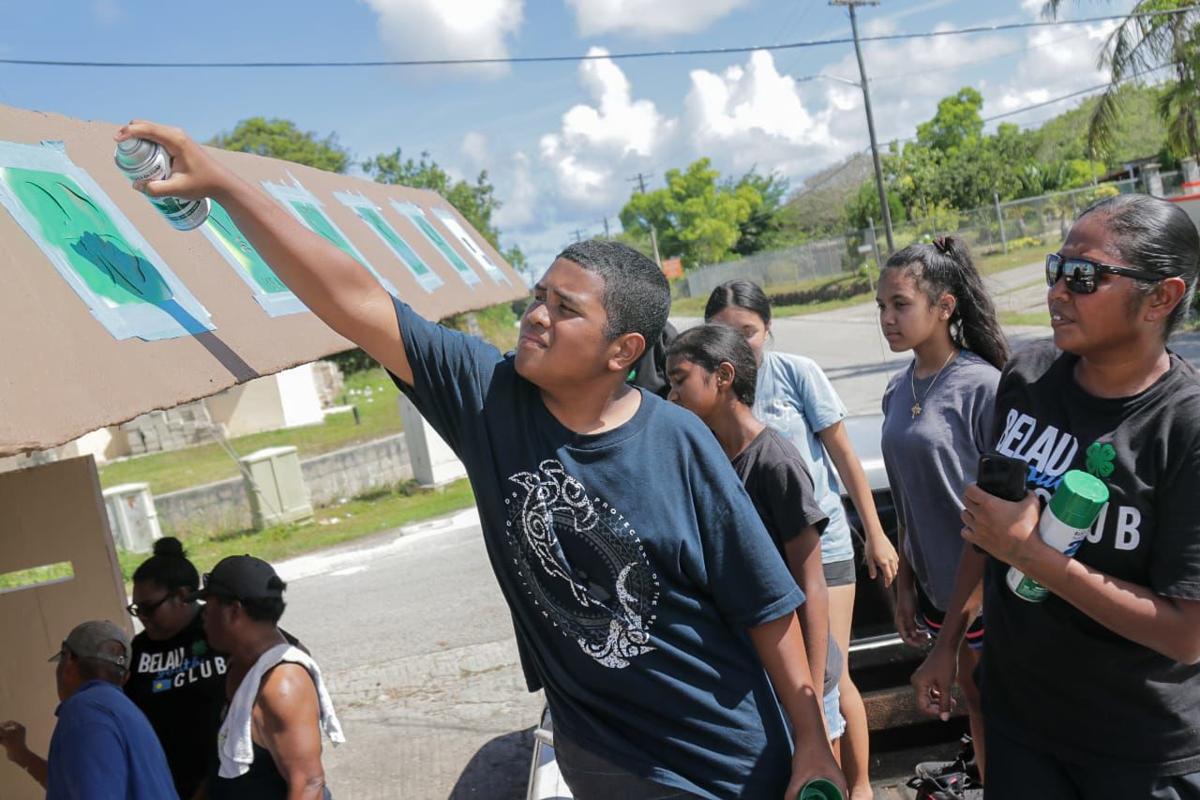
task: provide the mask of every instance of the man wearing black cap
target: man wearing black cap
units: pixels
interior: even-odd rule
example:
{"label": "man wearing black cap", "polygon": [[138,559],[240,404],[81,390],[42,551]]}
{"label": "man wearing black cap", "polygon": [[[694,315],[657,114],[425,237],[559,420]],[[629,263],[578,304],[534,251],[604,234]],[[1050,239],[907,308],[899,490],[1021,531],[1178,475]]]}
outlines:
{"label": "man wearing black cap", "polygon": [[81,800],[85,798],[122,798],[126,800],[155,800],[178,798],[162,747],[145,715],[120,690],[128,675],[131,653],[130,639],[124,629],[108,621],[91,621],[75,626],[51,661],[57,661],[56,680],[60,702],[47,760],[39,757],[26,747],[24,725],[11,721],[0,723],[0,742],[5,748],[9,759],[25,770],[47,790],[47,800]]}
{"label": "man wearing black cap", "polygon": [[315,661],[286,637],[277,626],[285,607],[283,595],[286,585],[268,563],[248,555],[226,557],[203,577],[203,586],[193,597],[206,601],[202,619],[210,646],[229,654],[226,694],[229,704],[218,735],[219,774],[210,777],[207,789],[210,800],[324,798],[326,793],[321,755],[323,730],[335,744],[344,740]]}

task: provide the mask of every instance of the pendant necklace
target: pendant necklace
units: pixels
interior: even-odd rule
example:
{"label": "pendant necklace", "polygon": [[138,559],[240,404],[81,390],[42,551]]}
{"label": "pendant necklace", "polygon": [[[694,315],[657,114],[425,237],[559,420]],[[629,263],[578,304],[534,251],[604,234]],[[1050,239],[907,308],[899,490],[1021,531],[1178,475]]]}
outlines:
{"label": "pendant necklace", "polygon": [[917,418],[923,411],[922,403],[928,396],[941,373],[950,362],[957,355],[957,351],[953,349],[950,354],[934,376],[929,386],[925,390],[921,397],[918,399],[915,387],[915,382],[916,360],[914,359],[912,370],[910,373],[910,384],[914,402],[911,408],[911,413],[912,419]]}

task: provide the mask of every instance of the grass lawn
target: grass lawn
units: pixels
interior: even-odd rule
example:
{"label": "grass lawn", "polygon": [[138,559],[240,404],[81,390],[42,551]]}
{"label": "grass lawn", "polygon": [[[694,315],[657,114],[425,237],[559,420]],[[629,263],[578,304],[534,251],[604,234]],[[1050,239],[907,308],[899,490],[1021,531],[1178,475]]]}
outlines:
{"label": "grass lawn", "polygon": [[1037,326],[1050,327],[1050,317],[1047,309],[1034,312],[1026,312],[1000,311],[998,317],[1002,326]]}
{"label": "grass lawn", "polygon": [[[340,504],[315,510],[315,523],[304,525],[284,525],[259,531],[247,530],[189,536],[182,538],[189,557],[201,573],[209,571],[222,557],[246,553],[273,562],[335,545],[426,519],[442,516],[474,505],[474,497],[468,481],[463,479],[437,490],[419,489],[414,483],[377,492]],[[149,555],[122,552],[118,553],[124,580],[129,581],[133,572]]]}
{"label": "grass lawn", "polygon": [[[302,458],[328,452],[400,432],[402,428],[397,399],[398,391],[382,369],[377,368],[347,377],[343,403],[358,407],[360,424],[355,425],[353,413],[347,412],[327,416],[322,424],[258,433],[231,439],[230,444],[239,455],[246,455],[262,448],[287,445],[296,446]],[[149,482],[152,494],[160,494],[237,476],[239,472],[235,461],[215,442],[179,450],[134,457],[108,464],[99,469],[101,483],[105,488],[128,482]]]}

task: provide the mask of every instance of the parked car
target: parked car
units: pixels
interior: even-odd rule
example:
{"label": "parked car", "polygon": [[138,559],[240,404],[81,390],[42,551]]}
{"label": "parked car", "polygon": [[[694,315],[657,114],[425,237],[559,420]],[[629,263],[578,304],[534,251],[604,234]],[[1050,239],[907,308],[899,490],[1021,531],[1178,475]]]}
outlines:
{"label": "parked car", "polygon": [[[843,495],[843,503],[853,530],[857,568],[855,605],[849,652],[849,668],[867,706],[868,723],[872,732],[900,727],[926,721],[916,708],[908,678],[924,658],[924,651],[909,646],[900,639],[894,624],[894,596],[891,588],[884,588],[881,582],[871,580],[863,561],[863,542],[859,517],[848,497]],[[881,448],[882,415],[849,416],[845,421],[848,435],[865,471],[882,525],[891,540],[896,543],[897,515],[884,466]],[[553,747],[553,723],[548,709],[544,709],[539,725],[535,730],[527,800],[569,800],[572,796],[557,767]]]}

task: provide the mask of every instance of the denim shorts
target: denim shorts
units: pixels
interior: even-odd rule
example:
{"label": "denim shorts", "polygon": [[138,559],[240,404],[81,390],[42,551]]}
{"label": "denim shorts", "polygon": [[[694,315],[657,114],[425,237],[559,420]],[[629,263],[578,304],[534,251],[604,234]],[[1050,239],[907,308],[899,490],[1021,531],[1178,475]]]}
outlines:
{"label": "denim shorts", "polygon": [[845,720],[840,711],[840,688],[835,684],[832,689],[824,696],[823,702],[825,717],[827,721],[828,735],[831,741],[840,738],[845,732]]}

